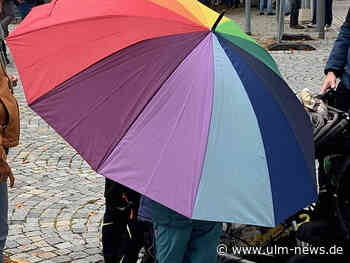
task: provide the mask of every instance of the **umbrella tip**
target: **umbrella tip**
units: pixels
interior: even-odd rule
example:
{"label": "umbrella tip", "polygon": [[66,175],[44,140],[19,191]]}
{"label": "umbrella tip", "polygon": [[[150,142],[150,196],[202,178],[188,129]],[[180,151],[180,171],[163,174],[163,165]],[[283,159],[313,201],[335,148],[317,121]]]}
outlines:
{"label": "umbrella tip", "polygon": [[223,17],[226,11],[227,10],[223,10],[220,14],[216,21],[215,22],[211,30],[213,32],[215,32],[215,30],[217,26]]}

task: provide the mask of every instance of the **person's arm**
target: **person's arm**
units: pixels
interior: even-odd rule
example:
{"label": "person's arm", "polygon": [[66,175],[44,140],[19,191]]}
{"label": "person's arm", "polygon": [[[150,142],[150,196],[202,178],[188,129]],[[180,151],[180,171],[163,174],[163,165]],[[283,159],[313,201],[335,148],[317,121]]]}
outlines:
{"label": "person's arm", "polygon": [[[12,173],[11,169],[8,164],[6,160],[6,154],[2,144],[3,142],[3,138],[1,134],[0,135],[0,182],[7,182],[9,179],[10,183],[9,184],[11,188],[12,186],[13,188],[15,179]],[[2,127],[0,127],[0,131],[2,134]]]}
{"label": "person's arm", "polygon": [[350,8],[347,14],[346,20],[342,26],[337,38],[335,42],[326,64],[324,72],[326,76],[324,83],[322,87],[321,92],[322,94],[327,88],[336,88],[336,79],[342,75],[345,69],[347,62],[347,56],[350,45]]}
{"label": "person's arm", "polygon": [[334,72],[334,74],[338,77],[340,77],[344,71],[346,64],[347,60],[347,56],[348,50],[350,46],[350,26],[344,23],[342,26],[337,38],[335,42],[329,57],[325,68],[325,75],[329,72]]}

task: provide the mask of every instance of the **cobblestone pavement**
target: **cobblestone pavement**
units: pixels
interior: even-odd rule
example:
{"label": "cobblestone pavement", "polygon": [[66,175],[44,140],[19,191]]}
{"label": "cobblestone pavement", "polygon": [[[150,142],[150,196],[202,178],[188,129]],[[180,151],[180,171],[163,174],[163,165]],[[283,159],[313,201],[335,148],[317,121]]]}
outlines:
{"label": "cobblestone pavement", "polygon": [[[99,240],[99,229],[104,210],[104,201],[103,197],[104,185],[104,178],[92,171],[89,167],[73,149],[27,106],[20,82],[15,91],[20,107],[22,129],[20,146],[12,149],[9,155],[10,164],[16,177],[16,183],[15,188],[10,190],[9,195],[10,202],[9,215],[10,228],[6,252],[13,259],[24,262],[98,262],[103,260]],[[335,38],[335,34],[328,34],[328,40],[311,41],[312,45],[316,47],[316,51],[275,52],[271,53],[277,62],[284,77],[292,89],[296,91],[306,87],[317,93],[321,86],[323,79],[323,68]],[[346,13],[336,4],[335,9],[339,8],[337,19],[341,21]],[[15,67],[12,62],[7,69],[12,73],[18,75]],[[350,1],[336,1],[335,3],[347,3],[350,7]],[[334,31],[338,30],[341,23],[334,25]]]}
{"label": "cobblestone pavement", "polygon": [[[96,174],[74,150],[38,116],[27,106],[20,82],[19,86],[14,90],[19,103],[21,119],[21,142],[18,147],[11,149],[8,158],[16,179],[15,188],[9,190],[9,233],[6,252],[13,259],[26,262],[94,262],[102,261],[101,250],[99,242],[99,229],[104,210],[104,180],[102,176]],[[15,66],[12,62],[8,67],[8,71],[18,76]]]}
{"label": "cobblestone pavement", "polygon": [[[276,35],[277,27],[277,23],[276,16],[270,16],[266,15],[260,16],[257,7],[252,7],[251,12],[251,31],[252,35],[259,38],[264,37],[271,37]],[[350,0],[333,0],[333,13],[334,17],[333,19],[332,26],[327,32],[327,38],[334,38],[336,35],[340,26],[344,22],[346,14],[350,5]],[[239,8],[227,9],[225,15],[233,19],[243,29],[245,29],[244,5]],[[290,16],[285,17],[284,32],[288,34],[293,34],[302,33],[307,34],[314,38],[318,38],[318,34],[315,29],[311,29],[306,27],[302,30],[294,29],[289,28]],[[303,24],[310,23],[312,18],[311,9],[301,9],[299,15],[299,23]],[[216,10],[220,12],[222,10]]]}

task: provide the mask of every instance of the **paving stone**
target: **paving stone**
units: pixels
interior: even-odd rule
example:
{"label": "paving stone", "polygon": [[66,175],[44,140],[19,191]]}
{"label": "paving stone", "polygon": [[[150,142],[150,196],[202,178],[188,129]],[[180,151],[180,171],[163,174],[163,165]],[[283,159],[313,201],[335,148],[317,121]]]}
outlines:
{"label": "paving stone", "polygon": [[103,256],[101,255],[92,255],[94,256],[90,256],[86,258],[84,258],[90,262],[98,262],[102,260],[103,260]]}
{"label": "paving stone", "polygon": [[32,243],[33,242],[29,239],[25,237],[20,238],[22,239],[17,240],[17,244],[18,243],[21,245],[27,245]]}
{"label": "paving stone", "polygon": [[51,245],[55,245],[61,243],[63,240],[61,238],[51,237],[50,238],[46,238],[45,241]]}
{"label": "paving stone", "polygon": [[72,247],[72,243],[70,242],[63,242],[65,243],[60,243],[55,245],[55,247],[59,248],[60,249],[64,249]]}
{"label": "paving stone", "polygon": [[30,245],[23,245],[18,247],[18,249],[22,251],[23,252],[27,252],[33,250],[37,248],[38,247],[33,244],[28,244]]}
{"label": "paving stone", "polygon": [[58,263],[60,263],[67,262],[67,263],[72,261],[72,258],[68,256],[60,256],[53,258],[52,261]]}
{"label": "paving stone", "polygon": [[68,255],[73,259],[77,259],[84,258],[90,255],[86,254],[88,253],[82,252],[74,252]]}
{"label": "paving stone", "polygon": [[6,248],[10,248],[9,249],[18,247],[19,246],[21,245],[17,243],[18,242],[12,241],[7,240],[6,244]]}
{"label": "paving stone", "polygon": [[81,245],[75,245],[75,244],[71,247],[69,247],[69,249],[75,252],[79,251],[83,251],[87,248],[85,246]]}
{"label": "paving stone", "polygon": [[[27,237],[39,236],[43,233],[40,231],[35,231],[23,229],[23,231]],[[40,227],[36,228],[39,230],[40,230]]]}
{"label": "paving stone", "polygon": [[33,242],[38,242],[43,240],[44,239],[40,236],[30,236],[29,239]]}
{"label": "paving stone", "polygon": [[64,248],[66,249],[60,249],[55,251],[56,254],[61,255],[67,255],[71,253],[73,251],[69,249]]}
{"label": "paving stone", "polygon": [[57,257],[57,255],[55,253],[51,252],[44,252],[46,253],[42,253],[37,256],[44,259],[51,259]]}
{"label": "paving stone", "polygon": [[26,260],[29,261],[27,262],[34,263],[42,261],[42,258],[37,257],[33,256],[32,256]]}
{"label": "paving stone", "polygon": [[43,251],[48,252],[55,251],[56,253],[56,249],[55,248],[51,246],[46,246],[48,247],[41,247],[40,249]]}
{"label": "paving stone", "polygon": [[19,253],[14,256],[10,258],[14,259],[12,258],[19,259],[26,259],[30,257],[32,257],[27,253]]}
{"label": "paving stone", "polygon": [[90,255],[92,255],[102,253],[102,249],[98,248],[90,248],[83,251]]}
{"label": "paving stone", "polygon": [[22,253],[22,250],[17,248],[8,249],[10,248],[6,249],[6,253],[7,252],[12,255],[16,255]]}
{"label": "paving stone", "polygon": [[91,262],[85,259],[80,259],[78,260],[73,260],[72,263],[74,262],[75,263],[87,263]]}

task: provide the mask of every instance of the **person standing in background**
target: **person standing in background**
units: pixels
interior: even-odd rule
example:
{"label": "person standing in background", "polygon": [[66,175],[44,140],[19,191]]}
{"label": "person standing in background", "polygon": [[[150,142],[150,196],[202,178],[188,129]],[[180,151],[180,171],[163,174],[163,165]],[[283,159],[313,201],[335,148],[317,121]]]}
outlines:
{"label": "person standing in background", "polygon": [[299,11],[301,7],[301,0],[290,0],[291,7],[290,22],[290,28],[297,29],[304,29],[304,26],[300,25],[299,22]]}
{"label": "person standing in background", "polygon": [[[17,85],[17,79],[12,75],[8,75],[6,71],[6,65],[1,49],[0,51],[0,263],[4,263],[4,258],[3,253],[8,233],[8,180],[10,187],[13,187],[15,179],[10,167],[7,162],[7,155],[9,148],[13,147],[18,145],[19,141],[20,126],[19,123],[19,109],[15,98],[12,94],[12,86]],[[0,26],[0,38],[3,39],[4,33]]]}
{"label": "person standing in background", "polygon": [[267,7],[267,15],[275,15],[275,13],[273,13],[272,6],[272,0],[260,0],[260,6],[259,11],[260,9],[260,15],[264,15],[264,11],[266,5]]}
{"label": "person standing in background", "polygon": [[[326,0],[325,3],[326,4],[325,9],[325,28],[328,29],[331,27],[333,19],[333,13],[332,9],[333,5],[333,0]],[[315,28],[317,23],[317,0],[313,0],[313,6],[314,4],[313,13],[312,23],[308,25],[308,27],[313,28]]]}
{"label": "person standing in background", "polygon": [[286,16],[290,15],[290,10],[291,12],[290,7],[291,9],[290,5],[290,1],[289,0],[285,0],[284,12]]}
{"label": "person standing in background", "polygon": [[104,262],[109,263],[123,262],[136,263],[138,259],[138,253],[144,244],[144,236],[143,225],[137,220],[137,216],[139,205],[141,195],[133,190],[107,178],[105,180],[105,211],[102,228],[102,239]]}
{"label": "person standing in background", "polygon": [[[14,0],[0,0],[0,24],[4,33],[4,38],[8,36],[9,32],[8,28],[10,23],[15,19],[15,5],[13,1]],[[7,55],[6,45],[4,40],[2,37],[0,45],[0,47],[2,50],[5,60],[6,64],[9,64],[10,62]]]}
{"label": "person standing in background", "polygon": [[36,0],[14,0],[17,2],[15,2],[20,13],[22,19],[24,19],[35,5],[36,5]]}

